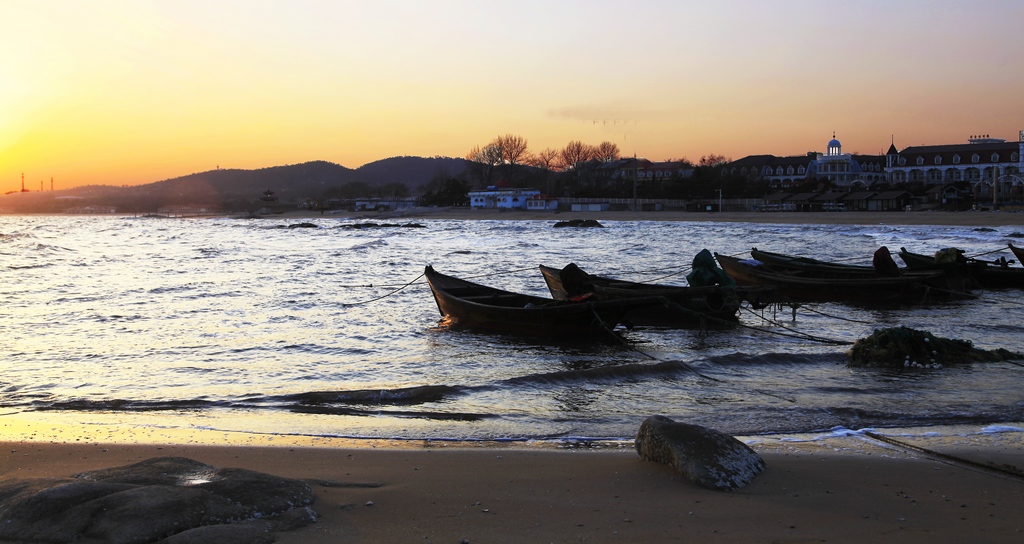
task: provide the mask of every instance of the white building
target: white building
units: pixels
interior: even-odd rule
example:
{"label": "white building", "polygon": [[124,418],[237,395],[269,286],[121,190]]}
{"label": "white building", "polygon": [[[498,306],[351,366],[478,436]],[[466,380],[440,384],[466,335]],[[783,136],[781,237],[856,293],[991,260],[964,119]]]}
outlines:
{"label": "white building", "polygon": [[520,189],[498,188],[493,186],[481,191],[470,191],[468,195],[471,208],[476,209],[528,209],[528,201],[540,196],[540,191],[532,189]]}

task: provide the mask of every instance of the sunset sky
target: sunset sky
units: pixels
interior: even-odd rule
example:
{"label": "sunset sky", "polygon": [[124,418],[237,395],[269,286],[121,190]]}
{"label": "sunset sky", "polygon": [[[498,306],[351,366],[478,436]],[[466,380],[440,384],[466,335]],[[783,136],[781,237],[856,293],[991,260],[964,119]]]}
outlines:
{"label": "sunset sky", "polygon": [[621,1],[327,0],[165,0],[0,0],[0,193],[20,189],[22,172],[28,189],[66,188],[87,184],[140,184],[221,167],[251,169],[323,159],[353,168],[391,156],[463,156],[472,148],[509,132],[527,138],[531,151],[562,147],[571,140],[616,142],[624,154],[662,160],[720,154],[732,158],[765,153],[784,155],[823,151],[834,130],[846,152],[878,153],[890,146],[963,143],[974,133],[1015,140],[1024,123],[1024,2],[1017,0],[812,2],[644,0]]}

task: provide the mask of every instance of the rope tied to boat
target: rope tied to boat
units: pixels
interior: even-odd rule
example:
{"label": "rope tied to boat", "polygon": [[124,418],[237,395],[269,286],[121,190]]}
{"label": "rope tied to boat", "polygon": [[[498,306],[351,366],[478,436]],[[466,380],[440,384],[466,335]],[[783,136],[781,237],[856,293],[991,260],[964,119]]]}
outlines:
{"label": "rope tied to boat", "polygon": [[786,330],[791,334],[776,331],[768,330],[739,323],[739,326],[762,332],[773,334],[780,336],[807,340],[832,345],[853,345],[853,342],[842,340],[831,339],[801,332],[790,328],[773,319],[769,319],[760,314],[760,316],[748,308],[743,307],[744,310],[764,320],[773,325]]}
{"label": "rope tied to boat", "polygon": [[388,293],[375,298],[363,301],[351,303],[343,303],[341,307],[347,307],[367,304],[386,298],[399,292],[418,281],[420,279],[426,274],[422,273],[411,281]]}

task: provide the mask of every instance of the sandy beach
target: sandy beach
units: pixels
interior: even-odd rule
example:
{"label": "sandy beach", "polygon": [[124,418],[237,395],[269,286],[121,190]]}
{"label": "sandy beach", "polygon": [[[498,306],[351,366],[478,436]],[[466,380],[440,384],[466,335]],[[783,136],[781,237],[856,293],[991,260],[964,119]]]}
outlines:
{"label": "sandy beach", "polygon": [[[0,479],[66,476],[87,470],[126,465],[154,457],[183,456],[219,467],[240,467],[307,481],[314,489],[318,523],[276,535],[281,543],[494,542],[1017,542],[1024,532],[1019,510],[1024,501],[1024,480],[917,452],[848,437],[839,441],[791,442],[775,439],[753,443],[769,467],[747,487],[733,492],[710,491],[684,480],[666,466],[641,460],[627,443],[604,450],[557,450],[522,447],[480,447],[469,444],[423,443],[397,448],[369,443],[363,447],[237,446],[81,443],[77,442],[4,442]],[[988,444],[950,452],[969,456],[990,453],[1023,467],[1019,445]]]}

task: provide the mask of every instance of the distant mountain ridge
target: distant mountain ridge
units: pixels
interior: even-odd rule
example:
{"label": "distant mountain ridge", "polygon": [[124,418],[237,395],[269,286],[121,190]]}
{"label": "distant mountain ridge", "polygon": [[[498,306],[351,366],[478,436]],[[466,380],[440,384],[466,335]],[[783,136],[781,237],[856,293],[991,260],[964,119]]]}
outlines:
{"label": "distant mountain ridge", "polygon": [[412,193],[439,174],[446,176],[460,176],[466,169],[466,160],[451,158],[394,157],[366,164],[357,169],[352,169],[326,161],[315,161],[292,165],[277,166],[253,170],[221,169],[187,175],[136,187],[140,189],[151,188],[159,192],[196,189],[204,186],[223,197],[245,197],[268,190],[274,191],[281,198],[293,198],[316,197],[325,190],[350,183],[359,182],[374,186],[395,183],[404,184]]}
{"label": "distant mountain ridge", "polygon": [[410,195],[419,194],[420,188],[438,176],[445,178],[462,176],[467,169],[467,160],[445,157],[428,158],[404,156],[377,160],[354,170],[325,160],[248,170],[238,169],[219,169],[186,175],[141,185],[127,186],[92,185],[56,191],[37,191],[0,196],[0,208],[15,212],[58,211],[71,205],[72,199],[86,203],[100,203],[117,206],[120,210],[154,209],[159,206],[174,204],[256,202],[263,192],[270,190],[283,202],[295,202],[307,199],[318,199],[350,183],[360,183],[375,187],[396,183],[405,185]]}

